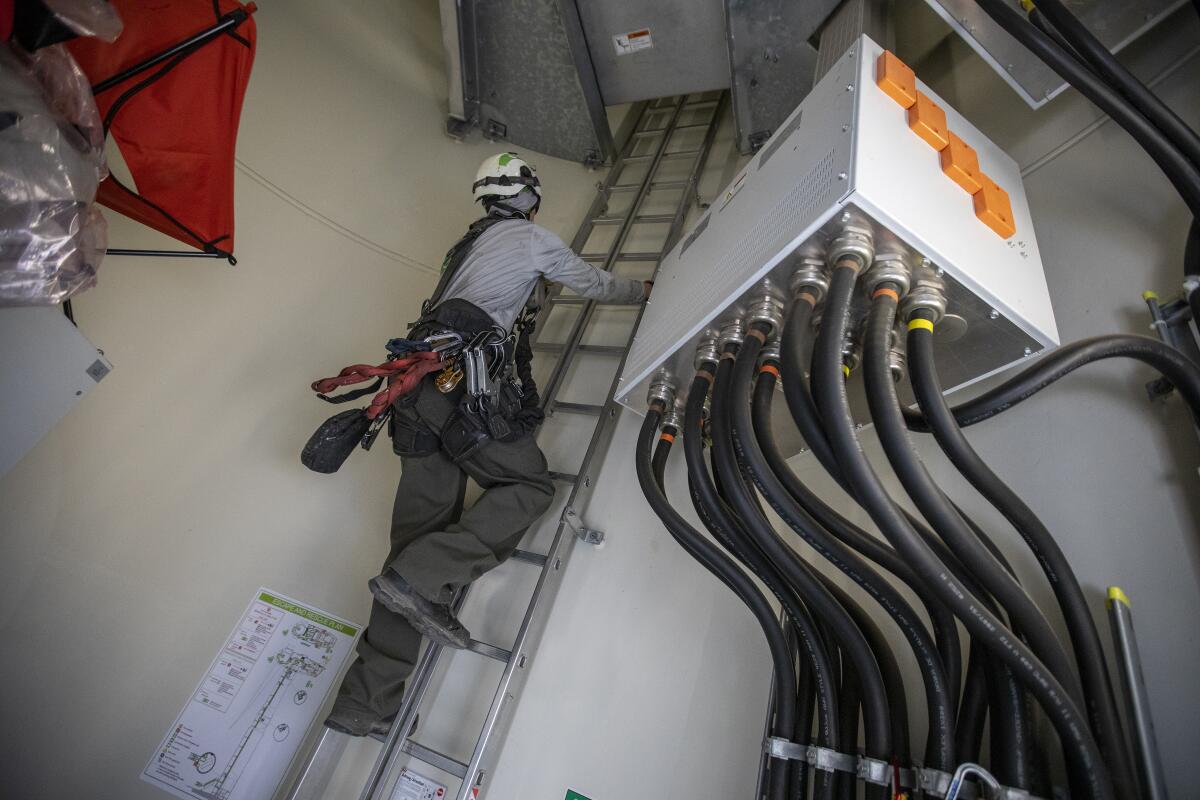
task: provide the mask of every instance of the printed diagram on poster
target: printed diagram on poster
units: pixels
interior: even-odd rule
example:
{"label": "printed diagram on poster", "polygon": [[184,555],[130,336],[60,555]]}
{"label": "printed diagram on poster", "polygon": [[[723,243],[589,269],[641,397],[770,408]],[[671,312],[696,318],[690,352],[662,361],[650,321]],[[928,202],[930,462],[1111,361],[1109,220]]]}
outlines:
{"label": "printed diagram on poster", "polygon": [[621,56],[654,47],[651,31],[647,28],[612,36],[617,56]]}
{"label": "printed diagram on poster", "polygon": [[446,786],[439,783],[405,766],[401,771],[390,800],[442,800],[446,795]]}
{"label": "printed diagram on poster", "polygon": [[360,627],[263,588],[256,594],[142,774],[142,779],[186,800],[257,800],[274,795],[289,765],[348,659],[352,656]]}

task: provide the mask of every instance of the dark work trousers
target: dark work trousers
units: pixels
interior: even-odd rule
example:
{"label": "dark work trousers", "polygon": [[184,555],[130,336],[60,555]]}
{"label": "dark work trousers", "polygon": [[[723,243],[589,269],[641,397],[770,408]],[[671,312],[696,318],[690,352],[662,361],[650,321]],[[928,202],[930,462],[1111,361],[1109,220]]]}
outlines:
{"label": "dark work trousers", "polygon": [[[554,489],[545,458],[532,434],[511,442],[490,441],[457,465],[441,449],[421,454],[400,443],[414,429],[438,434],[455,408],[462,391],[446,396],[435,388],[432,375],[396,405],[397,448],[402,458],[402,473],[394,502],[391,526],[391,548],[383,569],[393,568],[422,595],[435,602],[448,603],[456,591],[508,559],[530,525],[552,504]],[[358,657],[345,676],[330,717],[355,733],[367,733],[372,725],[392,717],[400,707],[405,681],[416,665],[421,637],[406,620],[375,601],[372,606],[368,627],[357,645]],[[464,511],[464,495],[468,476],[484,490],[475,503]]]}

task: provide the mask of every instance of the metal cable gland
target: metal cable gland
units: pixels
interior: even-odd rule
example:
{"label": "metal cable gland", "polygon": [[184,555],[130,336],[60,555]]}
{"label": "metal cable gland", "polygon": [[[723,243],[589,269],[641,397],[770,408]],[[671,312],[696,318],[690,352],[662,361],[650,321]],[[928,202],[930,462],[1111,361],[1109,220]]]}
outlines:
{"label": "metal cable gland", "polygon": [[896,330],[893,328],[891,339],[892,343],[888,351],[888,365],[894,382],[899,383],[905,374],[906,353],[904,347],[904,338],[897,335]]}
{"label": "metal cable gland", "polygon": [[934,323],[941,320],[947,311],[946,285],[944,279],[938,276],[932,269],[921,267],[914,271],[914,279],[910,290],[903,298],[899,306],[899,318],[906,321],[917,310],[926,309],[934,313]]}
{"label": "metal cable gland", "polygon": [[872,296],[876,289],[885,282],[890,282],[897,285],[897,292],[903,298],[909,290],[912,270],[901,255],[892,253],[877,255],[871,266],[864,274],[862,278],[863,286],[868,297]]}
{"label": "metal cable gland", "polygon": [[744,329],[742,321],[740,317],[726,321],[722,326],[718,340],[718,349],[723,352],[726,345],[730,343],[735,343],[740,345],[744,340]]}
{"label": "metal cable gland", "polygon": [[694,360],[693,367],[698,370],[704,362],[717,363],[720,358],[720,331],[714,328],[708,328],[702,334],[698,344]]}
{"label": "metal cable gland", "polygon": [[857,225],[847,224],[840,231],[827,248],[827,262],[831,267],[836,265],[845,258],[852,257],[857,260],[861,269],[872,263],[874,259],[874,249],[872,232],[869,228]]}
{"label": "metal cable gland", "polygon": [[677,405],[663,415],[661,425],[664,429],[669,426],[675,427],[677,431],[682,431],[683,427],[683,419],[678,407]]}
{"label": "metal cable gland", "polygon": [[828,267],[823,259],[812,256],[803,256],[798,261],[789,281],[789,290],[793,296],[806,286],[816,290],[816,298],[818,302],[823,299],[829,288],[830,276]]}
{"label": "metal cable gland", "polygon": [[749,302],[749,309],[746,315],[744,324],[747,329],[756,322],[766,323],[771,326],[772,332],[778,332],[782,327],[784,308],[784,296],[782,290],[768,279],[764,279]]}
{"label": "metal cable gland", "polygon": [[781,359],[781,340],[778,336],[774,336],[766,341],[760,351],[759,360],[760,364],[770,359],[778,361]]}
{"label": "metal cable gland", "polygon": [[647,404],[650,405],[659,400],[667,410],[673,408],[676,394],[676,389],[670,374],[664,369],[660,369],[654,376],[651,381],[647,396]]}

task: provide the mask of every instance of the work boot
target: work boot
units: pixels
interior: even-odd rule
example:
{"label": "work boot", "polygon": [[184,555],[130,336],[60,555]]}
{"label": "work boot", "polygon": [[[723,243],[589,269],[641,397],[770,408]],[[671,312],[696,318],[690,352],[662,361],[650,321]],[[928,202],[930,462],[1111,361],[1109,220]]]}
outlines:
{"label": "work boot", "polygon": [[[372,721],[365,727],[361,724],[363,720],[353,717],[348,717],[344,714],[339,714],[336,707],[331,712],[330,716],[325,720],[324,725],[334,731],[353,736],[366,736],[381,742],[385,742],[394,722],[394,716],[381,720]],[[414,718],[408,734],[409,738],[414,735],[419,723],[419,713]]]}
{"label": "work boot", "polygon": [[433,642],[453,648],[464,649],[469,645],[470,633],[455,617],[447,604],[434,603],[422,596],[393,569],[388,568],[384,573],[370,580],[369,587],[375,598],[388,609],[406,618],[418,632]]}

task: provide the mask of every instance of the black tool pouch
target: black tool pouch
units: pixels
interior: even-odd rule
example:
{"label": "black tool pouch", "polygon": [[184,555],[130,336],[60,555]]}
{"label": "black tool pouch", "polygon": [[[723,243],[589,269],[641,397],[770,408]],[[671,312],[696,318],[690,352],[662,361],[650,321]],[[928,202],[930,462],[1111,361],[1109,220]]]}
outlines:
{"label": "black tool pouch", "polygon": [[318,473],[329,474],[337,471],[349,455],[368,433],[372,421],[365,415],[365,409],[353,409],[338,413],[322,423],[305,444],[301,454],[301,461],[308,468]]}
{"label": "black tool pouch", "polygon": [[426,456],[438,452],[440,445],[438,436],[434,433],[422,422],[412,419],[400,412],[394,412],[389,424],[394,454],[407,457],[417,457]]}
{"label": "black tool pouch", "polygon": [[441,432],[441,448],[456,463],[460,463],[477,452],[489,442],[491,438],[486,421],[476,413],[468,410],[464,404],[459,406],[451,415]]}

